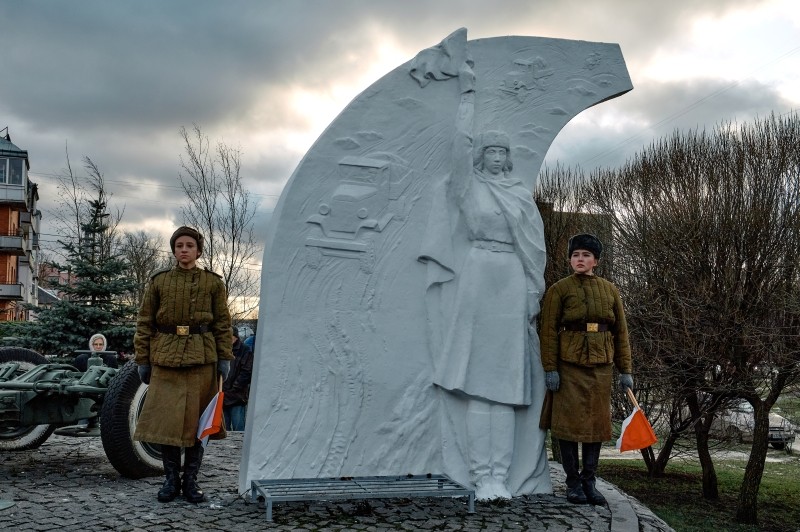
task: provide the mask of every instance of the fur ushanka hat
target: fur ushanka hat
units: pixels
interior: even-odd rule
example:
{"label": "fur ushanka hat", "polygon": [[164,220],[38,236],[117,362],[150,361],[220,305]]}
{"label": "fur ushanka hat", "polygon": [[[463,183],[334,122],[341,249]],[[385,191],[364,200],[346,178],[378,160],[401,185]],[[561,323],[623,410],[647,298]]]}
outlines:
{"label": "fur ushanka hat", "polygon": [[597,237],[591,234],[578,234],[571,237],[568,242],[568,256],[571,256],[574,251],[578,249],[581,249],[589,251],[599,260],[602,253],[603,245]]}
{"label": "fur ushanka hat", "polygon": [[[498,147],[505,148],[507,152],[507,160],[510,165],[510,138],[506,133],[501,131],[489,130],[478,135],[475,144],[475,150],[473,156],[473,162],[474,166],[478,166],[483,159],[485,149],[489,147]],[[512,170],[510,166],[508,171]]]}

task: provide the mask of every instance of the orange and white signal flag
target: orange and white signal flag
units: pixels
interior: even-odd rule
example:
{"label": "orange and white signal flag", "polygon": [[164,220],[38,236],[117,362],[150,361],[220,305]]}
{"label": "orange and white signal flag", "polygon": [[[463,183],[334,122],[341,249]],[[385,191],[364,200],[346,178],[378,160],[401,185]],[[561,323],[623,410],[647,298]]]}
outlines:
{"label": "orange and white signal flag", "polygon": [[633,412],[623,421],[621,434],[616,443],[616,447],[621,452],[644,449],[652,445],[658,441],[652,427],[639,406],[631,390],[629,388],[627,392],[630,399],[634,406]]}
{"label": "orange and white signal flag", "polygon": [[218,433],[222,429],[223,423],[223,408],[224,392],[221,391],[221,380],[220,382],[220,390],[210,402],[200,417],[197,434],[197,439],[201,441],[204,448],[207,444],[210,435]]}

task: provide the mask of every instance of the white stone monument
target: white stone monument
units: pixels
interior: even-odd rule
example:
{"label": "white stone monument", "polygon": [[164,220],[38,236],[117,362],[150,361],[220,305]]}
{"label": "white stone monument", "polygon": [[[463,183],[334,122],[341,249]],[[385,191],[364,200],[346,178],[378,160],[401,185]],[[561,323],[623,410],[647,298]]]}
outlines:
{"label": "white stone monument", "polygon": [[556,133],[578,112],[632,89],[618,45],[531,37],[502,37],[468,41],[463,28],[377,81],[349,104],[304,157],[287,184],[273,215],[264,258],[256,357],[238,490],[247,492],[251,480],[443,473],[463,484],[476,487],[478,499],[551,492],[544,433],[537,427],[545,388],[535,327],[528,324],[538,313],[546,261],[541,218],[530,196],[544,156]]}

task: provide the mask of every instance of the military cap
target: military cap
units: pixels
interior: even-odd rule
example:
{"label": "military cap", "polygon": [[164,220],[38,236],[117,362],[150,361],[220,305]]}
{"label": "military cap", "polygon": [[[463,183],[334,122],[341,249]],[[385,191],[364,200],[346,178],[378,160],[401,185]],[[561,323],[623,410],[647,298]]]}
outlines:
{"label": "military cap", "polygon": [[178,238],[182,236],[188,236],[192,238],[196,241],[199,254],[202,254],[203,249],[204,239],[201,233],[195,229],[187,226],[180,226],[173,234],[170,239],[170,245],[172,253],[175,254],[175,243]]}

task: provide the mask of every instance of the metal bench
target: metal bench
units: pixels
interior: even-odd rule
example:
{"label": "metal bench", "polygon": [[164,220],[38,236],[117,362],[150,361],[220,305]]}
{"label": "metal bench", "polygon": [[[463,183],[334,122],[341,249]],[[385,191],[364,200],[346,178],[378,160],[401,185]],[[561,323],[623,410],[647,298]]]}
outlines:
{"label": "metal bench", "polygon": [[352,477],[342,477],[322,479],[302,479],[256,480],[251,481],[251,502],[262,498],[266,503],[266,521],[272,521],[273,502],[321,500],[327,501],[337,500],[428,497],[468,497],[468,513],[474,513],[475,492],[443,475],[423,475]]}

